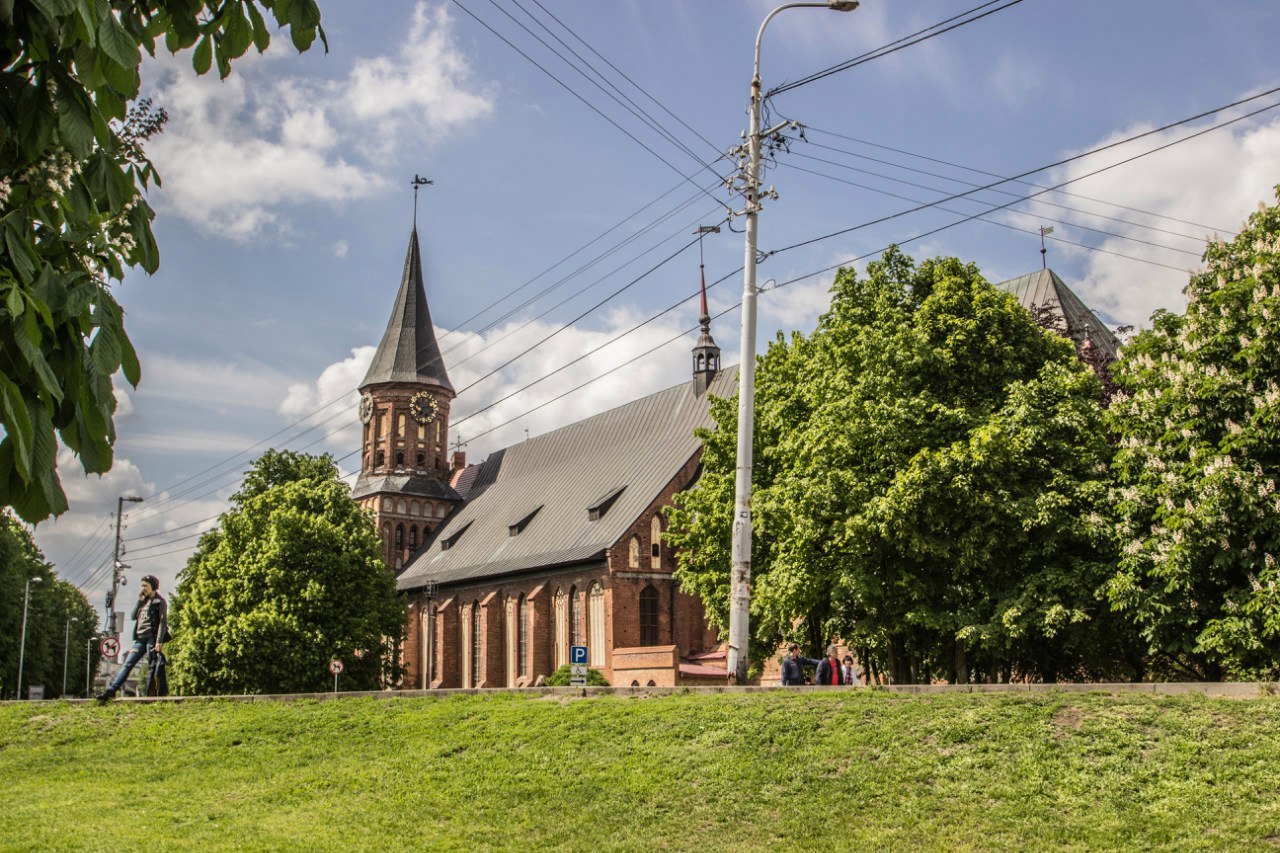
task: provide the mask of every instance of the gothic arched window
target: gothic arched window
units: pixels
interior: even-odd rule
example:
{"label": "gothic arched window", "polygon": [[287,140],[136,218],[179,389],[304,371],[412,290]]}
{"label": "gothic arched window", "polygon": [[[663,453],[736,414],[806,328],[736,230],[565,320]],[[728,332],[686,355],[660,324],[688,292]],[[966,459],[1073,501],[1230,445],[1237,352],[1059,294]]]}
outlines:
{"label": "gothic arched window", "polygon": [[604,590],[598,581],[592,584],[588,596],[589,650],[590,665],[598,667],[605,666],[605,611]]}
{"label": "gothic arched window", "polygon": [[525,595],[521,594],[518,599],[516,607],[517,651],[517,673],[519,677],[526,677],[528,673],[528,624]]}
{"label": "gothic arched window", "polygon": [[396,467],[403,467],[404,463],[404,452],[397,452],[395,457],[395,461]]}
{"label": "gothic arched window", "polygon": [[398,551],[402,550],[404,546],[404,534],[405,532],[403,524],[398,524],[395,529],[395,549]]}
{"label": "gothic arched window", "polygon": [[631,568],[640,568],[640,542],[638,536],[632,536],[629,544],[628,565]]}
{"label": "gothic arched window", "polygon": [[409,546],[410,550],[416,550],[418,543],[418,529],[415,525],[410,527],[409,532]]}
{"label": "gothic arched window", "polygon": [[425,466],[425,454],[419,452],[416,457],[416,465],[420,468]]}
{"label": "gothic arched window", "polygon": [[472,606],[472,673],[471,686],[478,686],[483,676],[483,670],[481,622],[480,604],[477,600]]}
{"label": "gothic arched window", "polygon": [[378,450],[376,456],[376,466],[380,467],[384,466],[385,462],[385,452],[382,450]]}
{"label": "gothic arched window", "polygon": [[568,616],[570,636],[570,645],[584,645],[583,628],[581,609],[581,604],[576,587],[570,587],[568,602]]}
{"label": "gothic arched window", "polygon": [[640,639],[640,646],[653,646],[659,643],[658,631],[659,619],[659,597],[658,592],[652,585],[648,585],[641,591],[639,605]]}
{"label": "gothic arched window", "polygon": [[661,546],[662,526],[660,516],[655,514],[651,523],[651,568],[657,569],[661,567]]}

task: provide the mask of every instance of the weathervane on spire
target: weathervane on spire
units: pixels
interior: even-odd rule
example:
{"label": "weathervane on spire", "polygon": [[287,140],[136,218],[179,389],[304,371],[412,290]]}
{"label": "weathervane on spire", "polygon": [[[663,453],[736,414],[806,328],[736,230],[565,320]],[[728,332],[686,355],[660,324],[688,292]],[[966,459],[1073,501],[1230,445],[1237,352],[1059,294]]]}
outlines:
{"label": "weathervane on spire", "polygon": [[720,233],[720,226],[699,226],[694,233],[698,235],[698,240],[700,260],[700,321],[703,333],[708,335],[710,319],[706,296],[705,273],[705,268],[703,252],[703,236],[709,233]]}
{"label": "weathervane on spire", "polygon": [[414,190],[414,201],[413,224],[414,229],[416,230],[416,219],[418,204],[418,194],[419,188],[423,186],[431,185],[435,182],[415,174],[411,184]]}
{"label": "weathervane on spire", "polygon": [[1041,241],[1042,269],[1047,269],[1047,260],[1046,258],[1047,250],[1045,246],[1045,237],[1054,232],[1054,227],[1039,226],[1039,230]]}

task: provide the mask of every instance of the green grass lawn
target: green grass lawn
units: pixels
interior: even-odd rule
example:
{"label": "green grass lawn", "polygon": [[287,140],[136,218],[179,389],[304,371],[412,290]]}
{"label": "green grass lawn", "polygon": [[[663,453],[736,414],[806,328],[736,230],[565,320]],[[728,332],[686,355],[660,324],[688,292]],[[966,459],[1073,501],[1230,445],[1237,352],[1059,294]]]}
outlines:
{"label": "green grass lawn", "polygon": [[103,850],[529,848],[594,849],[1043,849],[1280,849],[1280,699],[1216,700],[1199,697],[1046,693],[913,696],[856,691],[573,698],[509,695],[255,703],[200,701],[172,704],[11,704],[0,708],[0,845],[5,849]]}

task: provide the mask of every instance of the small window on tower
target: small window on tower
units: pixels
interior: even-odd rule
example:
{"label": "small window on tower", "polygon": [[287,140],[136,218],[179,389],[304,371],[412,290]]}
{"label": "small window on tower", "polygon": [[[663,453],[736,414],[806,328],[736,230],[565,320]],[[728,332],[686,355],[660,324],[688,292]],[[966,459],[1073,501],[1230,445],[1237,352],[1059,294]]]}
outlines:
{"label": "small window on tower", "polygon": [[377,467],[382,467],[385,463],[385,451],[379,450],[376,457],[376,463]]}
{"label": "small window on tower", "polygon": [[404,414],[399,414],[397,421],[397,437],[403,438],[405,434],[406,419]]}
{"label": "small window on tower", "polygon": [[418,468],[425,467],[425,454],[421,453],[418,453],[416,459],[416,464]]}
{"label": "small window on tower", "polygon": [[404,546],[404,537],[405,531],[403,525],[397,525],[395,529],[395,546],[396,550],[402,550]]}
{"label": "small window on tower", "polygon": [[418,530],[416,526],[411,526],[409,532],[409,546],[410,550],[416,550],[418,543]]}
{"label": "small window on tower", "polygon": [[404,452],[397,452],[395,458],[397,467],[403,467],[404,463]]}

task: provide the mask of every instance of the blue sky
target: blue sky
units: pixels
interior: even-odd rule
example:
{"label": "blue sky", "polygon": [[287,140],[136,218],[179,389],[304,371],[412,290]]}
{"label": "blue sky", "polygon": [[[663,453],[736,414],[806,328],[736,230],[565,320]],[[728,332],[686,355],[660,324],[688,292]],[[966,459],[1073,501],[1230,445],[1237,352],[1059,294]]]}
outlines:
{"label": "blue sky", "polygon": [[[139,389],[121,387],[116,468],[104,477],[85,478],[65,452],[61,471],[73,509],[35,532],[48,557],[101,605],[117,495],[142,495],[125,519],[130,599],[142,573],[155,573],[168,591],[201,531],[211,528],[251,457],[269,445],[349,455],[357,446],[354,392],[390,313],[411,226],[413,175],[430,177],[418,211],[429,300],[457,398],[454,422],[512,392],[521,392],[457,426],[472,462],[500,447],[681,381],[688,376],[692,333],[545,407],[533,409],[696,325],[697,250],[690,247],[641,278],[737,201],[713,184],[733,166],[719,157],[744,131],[753,40],[770,3],[722,0],[599,2],[383,2],[321,3],[331,50],[299,55],[279,36],[265,55],[246,57],[226,81],[194,76],[187,56],[162,56],[144,67],[144,91],[170,112],[170,123],[149,149],[165,183],[153,196],[163,263],[156,276],[133,275],[117,290],[144,367]],[[761,215],[760,248],[768,252],[896,212],[993,179],[957,166],[1003,175],[1020,173],[1280,85],[1280,13],[1272,2],[1184,3],[1025,0],[969,26],[776,96],[769,107],[809,128],[765,177],[781,195]],[[916,258],[947,254],[974,261],[993,282],[1031,271],[1040,263],[1037,226],[1054,226],[1048,262],[1086,301],[1115,322],[1139,325],[1157,308],[1180,309],[1182,288],[1211,233],[1229,234],[1280,182],[1280,110],[1273,110],[1072,185],[1048,205],[1028,202],[906,244]],[[802,8],[781,13],[765,35],[762,72],[766,89],[819,71],[977,6],[978,2],[868,0],[853,14]],[[786,282],[955,221],[985,206],[961,200],[773,256],[759,267],[760,281]],[[780,330],[809,332],[827,302],[828,272],[761,295],[761,344]],[[1278,100],[1274,96],[1030,178],[1049,187]],[[704,241],[708,277],[713,313],[733,306],[741,296],[742,237],[726,229]],[[517,25],[516,19],[567,56],[548,29],[599,69],[682,145],[626,112]],[[687,304],[531,388],[520,389],[684,298]],[[712,325],[727,364],[737,362],[739,313],[731,311]],[[637,277],[636,284],[505,367],[507,362]],[[305,435],[294,423],[333,400]],[[521,309],[521,303],[559,281],[557,289]],[[986,191],[988,205],[1012,200]]]}

